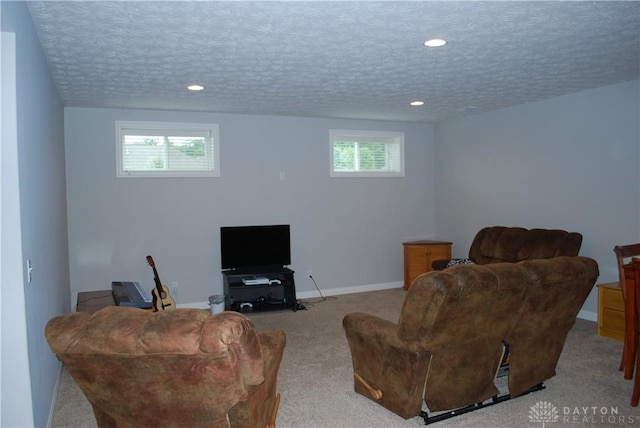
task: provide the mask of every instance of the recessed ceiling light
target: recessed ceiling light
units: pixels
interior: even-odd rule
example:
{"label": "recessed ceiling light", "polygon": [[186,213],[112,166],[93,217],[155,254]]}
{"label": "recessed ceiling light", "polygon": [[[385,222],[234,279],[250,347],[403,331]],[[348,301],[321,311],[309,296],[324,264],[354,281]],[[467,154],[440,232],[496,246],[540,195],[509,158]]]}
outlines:
{"label": "recessed ceiling light", "polygon": [[421,100],[415,100],[410,103],[411,106],[421,106],[425,104],[425,102]]}
{"label": "recessed ceiling light", "polygon": [[435,39],[430,39],[424,42],[424,45],[428,47],[439,47],[443,46],[447,44],[447,41],[443,39],[437,38],[433,38]]}
{"label": "recessed ceiling light", "polygon": [[204,86],[203,86],[199,84],[192,84],[188,86],[187,89],[191,91],[200,91],[204,90]]}

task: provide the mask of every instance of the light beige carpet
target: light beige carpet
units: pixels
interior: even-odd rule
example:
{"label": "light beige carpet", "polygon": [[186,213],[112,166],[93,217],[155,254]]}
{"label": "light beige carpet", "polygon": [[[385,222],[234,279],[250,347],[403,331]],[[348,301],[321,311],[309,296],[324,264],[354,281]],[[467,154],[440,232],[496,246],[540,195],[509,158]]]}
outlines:
{"label": "light beige carpet", "polygon": [[[307,305],[308,309],[296,312],[286,311],[249,315],[258,329],[278,326],[286,331],[287,342],[279,374],[279,390],[282,396],[277,422],[278,428],[350,428],[354,427],[383,428],[423,426],[423,421],[419,416],[406,421],[353,391],[353,376],[350,354],[342,326],[342,319],[346,313],[358,311],[372,313],[396,323],[406,293],[402,288],[332,297],[325,301]],[[578,320],[569,336],[557,368],[557,375],[546,383],[546,389],[431,425],[435,427],[532,427],[547,428],[577,426],[605,427],[618,426],[640,426],[640,410],[629,405],[633,382],[623,379],[622,373],[617,370],[622,350],[622,342],[597,336],[595,322]],[[96,427],[90,405],[68,375],[63,371],[55,412],[54,427]],[[546,419],[539,412],[542,406],[552,409],[558,417],[554,420]]]}

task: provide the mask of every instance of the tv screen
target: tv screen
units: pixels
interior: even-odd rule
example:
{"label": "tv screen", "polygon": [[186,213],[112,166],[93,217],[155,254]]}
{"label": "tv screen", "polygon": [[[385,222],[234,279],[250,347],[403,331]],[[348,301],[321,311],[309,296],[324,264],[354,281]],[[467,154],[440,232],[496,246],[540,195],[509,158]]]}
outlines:
{"label": "tv screen", "polygon": [[290,248],[290,225],[268,225],[266,226],[237,226],[220,228],[221,264],[222,269],[234,269],[259,271],[280,268],[291,263]]}

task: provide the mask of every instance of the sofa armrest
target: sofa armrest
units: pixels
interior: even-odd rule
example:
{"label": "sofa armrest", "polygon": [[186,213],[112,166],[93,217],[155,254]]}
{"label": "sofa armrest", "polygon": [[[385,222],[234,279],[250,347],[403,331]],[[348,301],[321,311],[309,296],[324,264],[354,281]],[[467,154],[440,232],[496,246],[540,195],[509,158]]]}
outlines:
{"label": "sofa armrest", "polygon": [[393,343],[396,346],[403,346],[402,342],[398,339],[397,332],[397,324],[370,314],[364,313],[356,312],[347,314],[343,320],[343,326],[346,332],[347,336],[354,335],[366,336],[369,341],[377,347],[386,346]]}
{"label": "sofa armrest", "polygon": [[406,419],[419,415],[422,407],[422,394],[428,370],[431,353],[423,349],[413,349],[404,342],[398,338],[396,324],[369,314],[359,313],[346,314],[343,320],[343,324],[351,352],[354,372],[374,388],[382,392],[382,396],[378,399],[372,396],[370,391],[361,382],[354,379],[354,391],[378,403],[402,417]]}
{"label": "sofa armrest", "polygon": [[263,428],[267,426],[271,418],[271,414],[275,404],[277,392],[277,376],[282,358],[286,341],[286,337],[284,331],[280,329],[266,329],[258,332],[264,364],[264,376],[265,380],[262,384],[252,387],[249,392],[249,396],[248,400],[240,402],[229,411],[229,423],[231,428]]}

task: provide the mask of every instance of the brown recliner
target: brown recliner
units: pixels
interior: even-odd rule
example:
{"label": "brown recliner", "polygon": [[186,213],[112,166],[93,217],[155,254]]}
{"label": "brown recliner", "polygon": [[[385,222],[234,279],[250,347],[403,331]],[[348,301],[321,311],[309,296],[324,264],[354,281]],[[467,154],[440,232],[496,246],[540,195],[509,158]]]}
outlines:
{"label": "brown recliner", "polygon": [[462,265],[427,273],[416,278],[407,293],[397,324],[366,313],[350,313],[344,317],[343,324],[351,352],[354,374],[354,390],[404,418],[419,416],[424,402],[432,412],[459,409],[493,398],[499,392],[495,382],[505,352],[509,351],[509,395],[516,396],[537,387],[555,374],[555,369],[568,333],[598,276],[598,267],[595,260],[585,257],[557,257],[512,263],[496,263],[485,265]]}
{"label": "brown recliner", "polygon": [[247,317],[234,311],[212,315],[205,310],[184,308],[169,311],[151,312],[134,308],[113,306],[101,310],[92,315],[80,312],[64,314],[51,319],[46,326],[45,335],[51,348],[91,403],[99,427],[236,427],[241,428],[274,426],[280,397],[276,390],[277,376],[286,340],[284,330],[270,329],[258,332]]}
{"label": "brown recliner", "polygon": [[468,259],[434,260],[431,267],[435,270],[441,270],[456,262],[470,262],[483,265],[491,263],[506,262],[514,263],[526,260],[541,259],[563,256],[578,256],[583,237],[580,233],[556,229],[527,229],[519,227],[492,226],[481,229],[475,236],[470,248]]}

